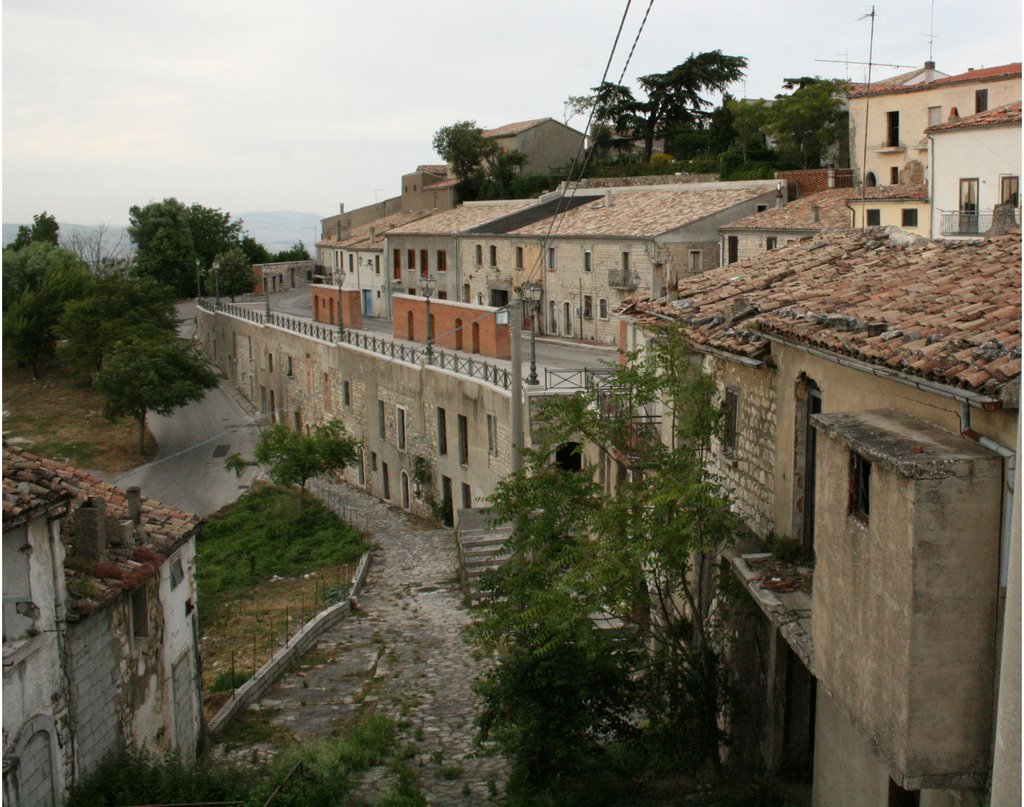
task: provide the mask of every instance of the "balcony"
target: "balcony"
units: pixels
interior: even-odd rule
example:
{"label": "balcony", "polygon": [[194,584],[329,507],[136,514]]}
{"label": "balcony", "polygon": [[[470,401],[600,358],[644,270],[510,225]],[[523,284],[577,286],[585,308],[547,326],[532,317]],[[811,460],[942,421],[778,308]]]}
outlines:
{"label": "balcony", "polygon": [[[943,211],[941,217],[940,232],[942,236],[981,236],[990,229],[992,222],[992,210],[975,212]],[[1019,207],[1015,212],[1015,222],[1020,225],[1020,212]]]}
{"label": "balcony", "polygon": [[608,285],[612,288],[627,290],[633,290],[637,288],[639,281],[639,277],[638,273],[626,270],[618,269],[609,271]]}
{"label": "balcony", "polygon": [[883,154],[887,154],[906,153],[907,147],[905,143],[896,142],[896,143],[885,142],[871,147],[872,153]]}

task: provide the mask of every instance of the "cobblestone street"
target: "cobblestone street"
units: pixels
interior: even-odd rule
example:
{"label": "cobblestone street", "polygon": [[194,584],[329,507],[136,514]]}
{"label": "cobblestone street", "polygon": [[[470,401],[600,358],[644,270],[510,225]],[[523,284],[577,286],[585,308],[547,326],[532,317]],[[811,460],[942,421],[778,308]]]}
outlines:
{"label": "cobblestone street", "polygon": [[[492,782],[502,789],[506,766],[502,759],[473,755],[475,704],[471,681],[482,670],[462,632],[469,620],[457,579],[457,552],[453,533],[414,519],[362,492],[341,484],[324,485],[321,498],[357,528],[368,527],[374,547],[372,563],[359,603],[359,610],[326,632],[307,657],[316,663],[287,674],[251,709],[265,710],[273,725],[300,739],[326,736],[370,703],[399,723],[399,743],[415,743],[418,752],[410,762],[431,805],[476,805],[486,803]],[[382,767],[364,774],[359,792],[370,804],[389,773]]]}

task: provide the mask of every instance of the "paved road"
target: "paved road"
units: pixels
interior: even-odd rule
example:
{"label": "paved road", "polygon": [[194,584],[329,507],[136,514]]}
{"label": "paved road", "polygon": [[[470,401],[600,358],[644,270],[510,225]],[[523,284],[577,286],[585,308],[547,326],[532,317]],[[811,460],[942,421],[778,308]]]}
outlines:
{"label": "paved road", "polygon": [[[258,431],[241,399],[225,380],[219,387],[208,391],[204,399],[177,410],[169,416],[148,415],[147,423],[159,446],[157,459],[123,475],[96,474],[122,487],[139,486],[143,495],[188,512],[205,516],[236,500],[249,485],[257,473],[256,469],[248,469],[240,479],[224,468],[224,455],[235,451],[247,457],[252,456]],[[180,335],[189,339],[193,331],[194,303],[179,303]]]}
{"label": "paved road", "polygon": [[[430,804],[458,807],[488,803],[488,781],[503,790],[507,766],[502,758],[474,756],[472,745],[476,705],[471,682],[483,669],[462,634],[470,619],[456,580],[457,557],[453,533],[408,517],[405,513],[351,487],[337,483],[326,498],[355,523],[369,523],[375,548],[367,582],[360,599],[361,615],[350,615],[323,636],[310,656],[320,663],[288,674],[251,709],[270,717],[272,723],[300,740],[326,736],[370,703],[395,719],[400,728],[399,743],[415,743],[417,752],[411,762]],[[364,776],[360,791],[369,798],[379,793],[391,774],[381,767]],[[273,753],[276,748],[256,746],[257,752]]]}

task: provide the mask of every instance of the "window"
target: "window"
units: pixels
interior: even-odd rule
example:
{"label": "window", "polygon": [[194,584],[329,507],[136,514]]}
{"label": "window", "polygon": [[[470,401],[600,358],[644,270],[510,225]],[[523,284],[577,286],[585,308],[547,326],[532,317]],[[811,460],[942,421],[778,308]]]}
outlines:
{"label": "window", "polygon": [[381,462],[382,476],[383,497],[386,501],[390,499],[390,489],[389,470],[386,462]]}
{"label": "window", "polygon": [[380,440],[386,439],[385,405],[383,400],[377,399],[377,406],[378,432]]}
{"label": "window", "polygon": [[378,468],[378,461],[376,452],[371,451],[371,472],[377,472]]}
{"label": "window", "polygon": [[942,114],[942,106],[933,106],[928,108],[928,127],[939,125],[943,121],[941,120]]}
{"label": "window", "polygon": [[760,212],[764,212],[768,209],[768,205],[766,204],[757,204],[756,207],[755,212],[760,213]]}
{"label": "window", "polygon": [[689,270],[694,273],[702,271],[702,251],[698,250],[691,250],[689,253]]}
{"label": "window", "polygon": [[877,179],[875,173],[870,171],[866,174],[865,181],[865,187],[877,187]]}
{"label": "window", "polygon": [[489,248],[489,267],[497,267],[497,249],[495,245],[491,245]]}
{"label": "window", "polygon": [[436,254],[437,268],[437,272],[447,272],[446,254],[446,250],[437,250]]}
{"label": "window", "polygon": [[1019,176],[1001,176],[1000,203],[1005,204],[1010,204],[1015,207],[1019,207]]}
{"label": "window", "polygon": [[352,253],[348,253],[348,272],[353,274],[354,270],[354,256]]}
{"label": "window", "polygon": [[739,397],[739,393],[736,389],[727,388],[723,400],[724,424],[722,444],[724,452],[729,458],[735,456],[737,444]]}
{"label": "window", "polygon": [[899,168],[896,166],[892,166],[890,169],[890,184],[895,185],[899,184]]}
{"label": "window", "polygon": [[148,613],[147,602],[147,592],[144,584],[131,593],[132,632],[134,637],[145,637],[149,635]]}
{"label": "window", "polygon": [[549,247],[547,251],[547,270],[553,270],[556,268],[555,249],[554,247]]}
{"label": "window", "polygon": [[523,247],[517,246],[515,249],[515,269],[524,269],[523,258]]}
{"label": "window", "polygon": [[604,320],[608,320],[608,301],[602,297],[598,302],[598,313],[599,319]]}
{"label": "window", "polygon": [[357,449],[356,467],[358,484],[361,486],[365,485],[365,480],[364,457],[362,448]]}
{"label": "window", "polygon": [[343,405],[347,407],[351,405],[350,384],[348,380],[342,381],[342,399]]}
{"label": "window", "polygon": [[416,251],[413,249],[407,249],[407,267],[410,271],[415,270],[416,266]]}
{"label": "window", "polygon": [[396,408],[396,443],[399,451],[405,451],[406,447],[406,410],[400,406]]}
{"label": "window", "polygon": [[403,470],[400,475],[401,483],[401,496],[403,509],[409,509],[410,505],[410,495],[409,478],[407,472]]}
{"label": "window", "polygon": [[627,251],[621,251],[621,268],[623,273],[628,273],[630,269],[630,253]]}
{"label": "window", "polygon": [[322,374],[322,385],[324,404],[325,409],[330,409],[331,405],[331,391],[328,374],[326,372]]}
{"label": "window", "polygon": [[901,209],[901,227],[918,227],[918,210],[915,208]]}
{"label": "window", "polygon": [[899,146],[899,111],[892,111],[887,113],[886,122],[886,140],[885,145],[889,147],[895,147]]}
{"label": "window", "polygon": [[493,456],[497,456],[497,423],[496,416],[492,413],[487,413],[486,417],[487,421],[488,449],[489,454]]}
{"label": "window", "polygon": [[464,509],[468,509],[472,508],[472,494],[470,485],[463,482],[461,486],[462,500],[462,505]]}
{"label": "window", "polygon": [[[436,294],[438,300],[447,300],[448,296],[447,291],[443,290],[439,290]],[[432,323],[434,318],[432,313],[431,318]],[[432,327],[433,330],[433,324]]]}
{"label": "window", "polygon": [[483,262],[482,253],[482,245],[477,244],[475,248],[476,265],[482,266]]}
{"label": "window", "polygon": [[777,248],[777,237],[770,236],[766,238],[766,250],[769,251],[773,250]]}
{"label": "window", "polygon": [[379,276],[381,269],[381,262],[380,255],[374,255],[374,262],[375,274]]}
{"label": "window", "polygon": [[274,370],[273,357],[273,353],[267,353],[267,366],[268,372],[272,373]]}
{"label": "window", "polygon": [[436,413],[437,421],[438,454],[441,456],[447,456],[447,435],[446,410],[441,407],[437,407]]}
{"label": "window", "polygon": [[468,465],[468,420],[466,416],[462,415],[457,415],[458,441],[458,451],[459,461],[461,465]]}
{"label": "window", "polygon": [[960,213],[978,213],[978,178],[960,179]]}
{"label": "window", "polygon": [[428,250],[422,249],[420,252],[420,276],[426,277],[429,273]]}
{"label": "window", "polygon": [[593,317],[592,302],[592,295],[584,295],[583,300],[583,318],[590,321]]}
{"label": "window", "polygon": [[583,254],[583,271],[589,274],[592,270],[592,252],[589,250],[585,250]]}
{"label": "window", "polygon": [[727,261],[730,265],[738,260],[738,236],[727,236]]}
{"label": "window", "polygon": [[393,279],[400,280],[401,276],[401,249],[394,249],[392,258],[393,262]]}
{"label": "window", "polygon": [[863,521],[867,521],[870,513],[870,488],[871,462],[852,451],[850,455],[849,504],[849,512]]}
{"label": "window", "polygon": [[170,583],[172,589],[176,588],[184,579],[184,570],[180,557],[176,557],[171,561],[170,568]]}
{"label": "window", "polygon": [[975,94],[975,114],[982,112],[987,111],[988,107],[988,93],[987,89],[978,89]]}
{"label": "window", "polygon": [[866,209],[866,220],[867,226],[880,226],[880,209]]}

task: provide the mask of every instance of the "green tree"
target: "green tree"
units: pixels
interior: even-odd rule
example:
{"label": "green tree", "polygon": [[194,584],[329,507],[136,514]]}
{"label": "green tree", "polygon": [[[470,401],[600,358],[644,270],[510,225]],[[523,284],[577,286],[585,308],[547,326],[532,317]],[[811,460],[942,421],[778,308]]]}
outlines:
{"label": "green tree", "polygon": [[200,262],[202,270],[209,270],[217,256],[229,250],[238,244],[242,230],[243,222],[239,220],[232,221],[230,213],[193,203],[188,209],[187,216],[188,227],[191,234],[195,256]]}
{"label": "green tree", "polygon": [[[526,452],[525,470],[502,481],[492,500],[495,518],[513,523],[510,562],[487,583],[499,595],[485,606],[478,634],[484,649],[500,651],[498,666],[483,683],[485,730],[502,729],[496,738],[533,736],[537,712],[547,708],[547,687],[556,686],[567,671],[550,668],[555,680],[539,681],[500,671],[508,658],[522,665],[521,655],[542,672],[553,648],[576,649],[577,680],[601,680],[609,658],[615,658],[625,681],[637,683],[635,694],[624,684],[616,691],[621,699],[603,706],[602,718],[632,714],[647,756],[690,771],[720,764],[720,750],[726,739],[718,721],[729,702],[723,660],[726,631],[722,612],[714,608],[719,556],[741,529],[727,496],[708,466],[712,439],[721,432],[722,414],[713,404],[714,384],[691,360],[690,350],[678,330],[658,331],[642,355],[632,354],[597,397],[554,398],[546,401],[538,421],[545,423],[537,448]],[[613,495],[605,495],[593,479],[595,464],[573,474],[557,469],[554,459],[558,446],[582,440],[619,469],[610,472],[622,481]],[[593,699],[581,703],[566,699],[558,720],[591,726]],[[625,736],[626,728],[611,721],[591,736]],[[520,746],[510,741],[504,746],[519,767]],[[596,629],[594,615],[622,630]],[[621,644],[601,646],[614,636]]]}
{"label": "green tree", "polygon": [[173,197],[159,202],[152,202],[143,207],[132,206],[129,211],[129,236],[137,249],[136,270],[139,275],[151,278],[172,290],[179,297],[188,297],[195,285],[195,247],[190,226],[190,209]]}
{"label": "green tree", "polygon": [[255,462],[246,460],[236,453],[229,455],[225,461],[225,466],[239,475],[248,465],[257,464],[265,466],[272,481],[281,486],[298,485],[300,490],[300,515],[303,508],[306,484],[310,479],[322,474],[339,471],[355,461],[357,454],[357,442],[347,434],[339,421],[331,420],[325,424],[314,427],[311,433],[306,435],[279,424],[267,427],[261,433],[254,452]]}
{"label": "green tree", "polygon": [[247,233],[240,238],[239,245],[245,255],[250,265],[255,264],[260,264],[272,262],[273,256],[262,244],[257,241]]}
{"label": "green tree", "polygon": [[769,107],[762,99],[747,99],[739,100],[730,98],[728,102],[732,112],[732,124],[737,136],[736,142],[741,151],[743,162],[747,163],[751,152],[763,148],[769,124]]}
{"label": "green tree", "polygon": [[5,349],[17,362],[31,366],[33,378],[37,378],[42,361],[54,355],[58,336],[58,323],[67,306],[85,293],[91,279],[87,266],[69,251],[54,246],[47,241],[30,242],[22,250],[7,249],[3,255],[3,332],[6,340]]}
{"label": "green tree", "polygon": [[144,454],[145,421],[148,412],[166,415],[190,402],[202,399],[206,390],[217,386],[216,377],[195,345],[172,336],[117,343],[105,359],[103,368],[94,375],[94,385],[104,397],[104,415],[112,421],[125,416],[135,418],[139,427],[139,454]]}
{"label": "green tree", "polygon": [[58,247],[59,235],[59,224],[54,216],[45,211],[33,216],[33,225],[29,227],[25,225],[19,226],[15,240],[10,244],[9,248],[17,250],[34,243],[43,243]]}
{"label": "green tree", "polygon": [[487,160],[495,158],[502,151],[495,140],[485,137],[474,121],[466,120],[442,127],[436,131],[433,140],[433,146],[436,152],[450,165],[458,180],[458,190],[462,199],[471,200],[479,198],[484,194],[487,177],[486,166]]}
{"label": "green tree", "polygon": [[270,262],[306,261],[311,260],[311,256],[301,240],[290,248],[273,255]]}
{"label": "green tree", "polygon": [[842,104],[842,97],[847,87],[846,82],[807,77],[798,79],[787,79],[785,87],[797,87],[790,95],[778,95],[768,110],[768,130],[776,142],[776,148],[782,158],[792,165],[804,168],[820,166],[831,150],[847,136],[847,116]]}
{"label": "green tree", "polygon": [[221,294],[233,298],[237,295],[254,292],[255,283],[251,265],[245,253],[240,246],[235,245],[215,257],[219,264],[219,286]]}
{"label": "green tree", "polygon": [[[627,86],[606,82],[594,89],[595,118],[597,122],[613,124],[620,135],[644,142],[644,161],[651,161],[654,139],[666,137],[678,126],[700,120],[708,116],[707,110],[712,104],[703,94],[722,91],[743,76],[747,63],[744,57],[725,55],[719,50],[690,55],[687,60],[665,72],[639,77],[638,82],[646,97],[638,100]],[[570,101],[578,105],[579,97]]]}
{"label": "green tree", "polygon": [[515,190],[516,180],[522,177],[522,170],[527,160],[526,155],[517,150],[511,150],[507,152],[500,151],[487,159],[487,179],[484,186],[484,194],[488,198],[504,199],[513,198]]}
{"label": "green tree", "polygon": [[58,331],[63,340],[62,353],[72,371],[88,377],[100,369],[115,344],[174,337],[177,322],[173,299],[168,289],[147,277],[138,278],[112,274],[94,279],[80,299],[68,303],[60,319]]}

